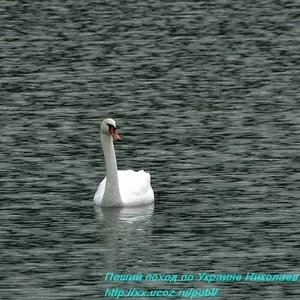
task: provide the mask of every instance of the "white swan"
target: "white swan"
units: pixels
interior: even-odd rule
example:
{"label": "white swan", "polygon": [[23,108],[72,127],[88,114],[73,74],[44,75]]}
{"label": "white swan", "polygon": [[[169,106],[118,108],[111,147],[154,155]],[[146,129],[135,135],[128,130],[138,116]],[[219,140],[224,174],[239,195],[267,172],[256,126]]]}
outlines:
{"label": "white swan", "polygon": [[136,172],[132,170],[117,171],[117,164],[113,142],[113,138],[115,141],[120,140],[120,138],[116,130],[116,123],[112,118],[107,118],[101,124],[101,141],[104,154],[106,169],[106,173],[107,177],[103,179],[98,188],[94,197],[94,202],[95,204],[107,207],[114,207],[133,206],[151,204],[154,200],[154,193],[150,181],[150,174],[142,170]]}

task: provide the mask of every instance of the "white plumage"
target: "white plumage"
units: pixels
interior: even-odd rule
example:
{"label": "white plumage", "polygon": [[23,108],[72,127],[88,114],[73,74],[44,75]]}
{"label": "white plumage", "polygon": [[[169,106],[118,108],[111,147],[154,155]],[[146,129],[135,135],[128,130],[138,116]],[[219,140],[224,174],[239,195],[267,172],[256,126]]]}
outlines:
{"label": "white plumage", "polygon": [[117,170],[117,164],[113,142],[113,140],[120,140],[116,130],[116,122],[112,119],[105,119],[101,125],[101,139],[105,160],[107,176],[103,179],[98,188],[94,197],[95,204],[108,207],[136,206],[149,204],[154,201],[154,193],[151,184],[150,174],[142,170],[136,172],[132,170]]}
{"label": "white plumage", "polygon": [[[124,206],[145,205],[153,202],[154,198],[154,194],[150,182],[150,174],[142,170],[136,172],[132,170],[118,170],[118,174],[119,190],[121,198],[124,203]],[[94,199],[96,203],[101,205],[105,189],[106,181],[106,176],[100,184],[95,195]]]}

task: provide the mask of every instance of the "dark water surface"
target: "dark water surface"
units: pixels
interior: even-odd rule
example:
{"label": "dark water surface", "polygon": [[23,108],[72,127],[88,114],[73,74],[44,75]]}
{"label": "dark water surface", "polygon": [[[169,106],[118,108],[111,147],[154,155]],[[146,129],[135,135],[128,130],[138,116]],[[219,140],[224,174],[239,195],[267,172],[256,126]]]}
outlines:
{"label": "dark water surface", "polygon": [[[120,274],[137,273],[182,274],[215,273],[245,274],[249,272],[272,274],[298,274],[300,262],[299,198],[300,92],[300,4],[296,1],[193,1],[0,1],[0,71],[1,145],[0,168],[1,215],[0,224],[0,298],[9,300],[88,299],[104,299],[105,288],[182,289],[220,288],[217,296],[210,299],[300,299],[300,282],[229,282],[177,281],[121,282],[104,280],[106,271]],[[93,206],[93,196],[105,173],[99,133],[100,121],[108,116],[116,119],[122,140],[116,147],[119,168],[145,169],[151,173],[156,206],[129,210],[102,210]],[[157,299],[191,299],[178,297],[157,297]]]}

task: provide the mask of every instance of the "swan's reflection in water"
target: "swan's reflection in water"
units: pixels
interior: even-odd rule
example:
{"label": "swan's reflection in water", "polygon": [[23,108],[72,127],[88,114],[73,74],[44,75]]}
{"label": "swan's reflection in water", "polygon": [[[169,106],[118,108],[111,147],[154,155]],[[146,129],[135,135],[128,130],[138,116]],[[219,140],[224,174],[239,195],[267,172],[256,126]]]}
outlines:
{"label": "swan's reflection in water", "polygon": [[101,230],[100,228],[102,250],[105,257],[104,261],[107,263],[105,272],[115,271],[123,267],[138,266],[140,262],[144,261],[146,258],[147,249],[149,249],[151,240],[150,237],[152,233],[152,217],[154,210],[154,205],[153,203],[149,205],[139,207],[111,208],[95,207],[97,218],[101,224]]}
{"label": "swan's reflection in water", "polygon": [[148,220],[152,215],[154,211],[154,202],[149,205],[140,206],[132,207],[114,208],[110,208],[95,206],[96,213],[99,220],[104,221],[105,225],[113,227],[118,226],[121,222],[125,223],[123,224],[134,223],[138,221]]}

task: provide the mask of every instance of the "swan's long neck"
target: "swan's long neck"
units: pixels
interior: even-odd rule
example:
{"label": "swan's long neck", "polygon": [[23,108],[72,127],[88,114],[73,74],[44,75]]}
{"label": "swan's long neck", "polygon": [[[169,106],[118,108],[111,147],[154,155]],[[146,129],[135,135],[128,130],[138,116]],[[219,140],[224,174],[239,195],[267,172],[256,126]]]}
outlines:
{"label": "swan's long neck", "polygon": [[106,170],[106,184],[102,202],[102,206],[121,206],[122,202],[119,189],[118,174],[117,164],[113,142],[112,136],[105,134],[101,133],[101,141],[105,160]]}

